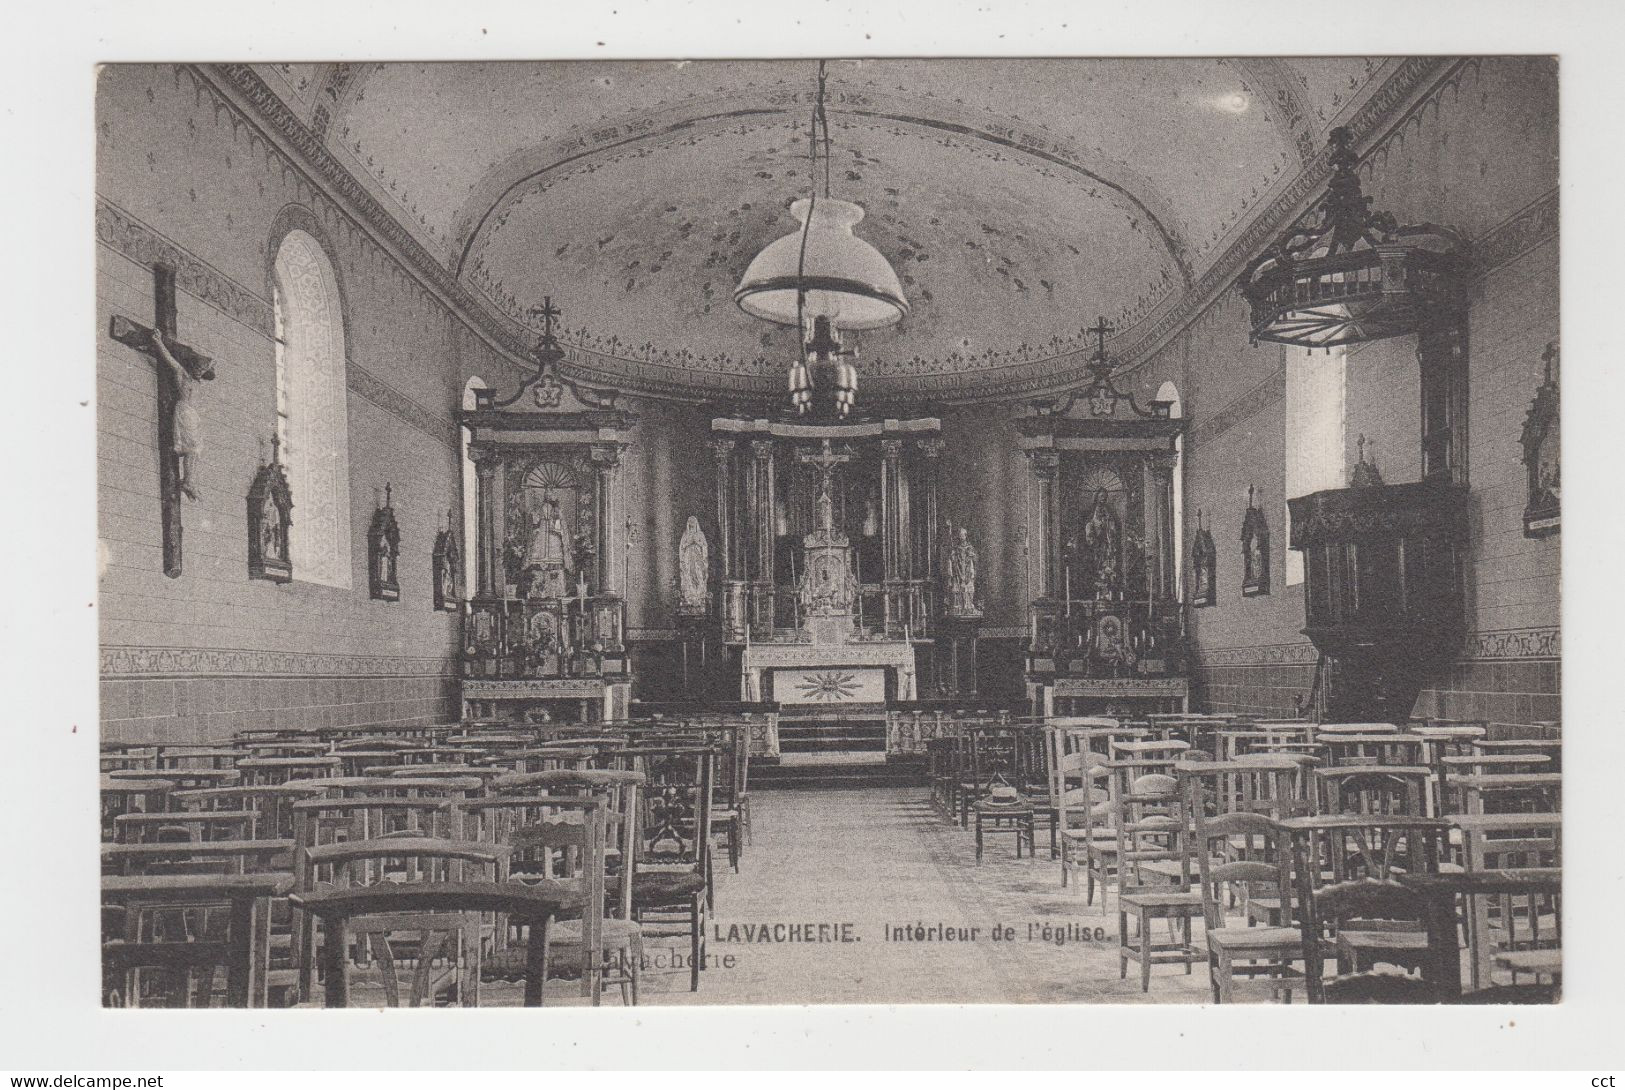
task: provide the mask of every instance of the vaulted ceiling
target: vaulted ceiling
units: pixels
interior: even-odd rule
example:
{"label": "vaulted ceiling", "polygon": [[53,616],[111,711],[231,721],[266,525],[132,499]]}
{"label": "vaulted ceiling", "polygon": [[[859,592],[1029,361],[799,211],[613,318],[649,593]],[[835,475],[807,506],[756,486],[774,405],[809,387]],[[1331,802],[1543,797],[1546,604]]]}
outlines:
{"label": "vaulted ceiling", "polygon": [[[1381,57],[1291,59],[855,61],[828,65],[833,195],[862,204],[868,215],[856,230],[897,268],[913,311],[898,327],[861,335],[864,378],[891,390],[968,388],[1033,371],[1063,373],[1088,351],[1082,329],[1103,313],[1124,338],[1186,294],[1235,237],[1321,150],[1327,130],[1362,105],[1395,66]],[[796,350],[794,333],[744,316],[731,294],[752,256],[795,226],[786,206],[809,190],[808,127],[817,64],[807,61],[263,65],[260,74],[327,146],[501,322],[534,327],[531,311],[547,294],[564,309],[564,340],[597,371],[666,375],[697,390],[777,386]]]}

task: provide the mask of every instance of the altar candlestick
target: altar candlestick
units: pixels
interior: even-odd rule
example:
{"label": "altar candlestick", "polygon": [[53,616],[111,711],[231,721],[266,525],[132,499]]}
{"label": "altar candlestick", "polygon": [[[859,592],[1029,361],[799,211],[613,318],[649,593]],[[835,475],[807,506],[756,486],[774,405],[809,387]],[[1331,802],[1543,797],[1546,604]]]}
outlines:
{"label": "altar candlestick", "polygon": [[1064,601],[1065,617],[1070,617],[1071,598],[1070,589],[1070,565],[1064,567]]}

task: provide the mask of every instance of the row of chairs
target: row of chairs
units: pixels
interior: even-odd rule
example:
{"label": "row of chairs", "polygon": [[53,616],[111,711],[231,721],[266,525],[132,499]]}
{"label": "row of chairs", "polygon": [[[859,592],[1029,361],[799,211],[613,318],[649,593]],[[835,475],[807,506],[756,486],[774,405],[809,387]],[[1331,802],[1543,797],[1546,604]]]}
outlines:
{"label": "row of chairs", "polygon": [[[248,736],[227,747],[164,747],[116,752],[104,775],[104,929],[107,996],[114,1003],[197,1002],[218,998],[214,970],[227,946],[222,928],[264,933],[246,1000],[312,1001],[319,981],[329,1003],[346,1001],[357,972],[383,989],[369,995],[386,1003],[477,1002],[481,980],[523,980],[526,1002],[540,1002],[546,975],[562,966],[578,976],[595,1004],[606,982],[620,984],[624,1002],[635,1002],[643,940],[651,934],[687,936],[691,989],[700,985],[707,913],[713,908],[712,838],[726,841],[734,868],[749,831],[739,740],[725,729],[660,723],[533,730],[471,723],[432,739],[378,736],[327,741],[319,754],[307,738]],[[282,883],[262,889],[258,914],[221,910],[247,884],[270,877]],[[419,932],[407,941],[386,936],[403,928]]]}

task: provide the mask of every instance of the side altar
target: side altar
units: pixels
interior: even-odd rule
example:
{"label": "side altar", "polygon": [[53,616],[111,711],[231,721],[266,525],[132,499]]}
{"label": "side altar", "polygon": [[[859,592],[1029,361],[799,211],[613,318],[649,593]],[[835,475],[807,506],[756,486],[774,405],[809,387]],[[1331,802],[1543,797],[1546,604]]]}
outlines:
{"label": "side altar", "polygon": [[536,352],[537,371],[509,396],[477,389],[474,407],[460,413],[475,471],[476,534],[472,592],[464,604],[461,659],[464,714],[484,718],[546,717],[562,721],[600,721],[626,718],[633,682],[625,640],[625,605],[617,585],[619,464],[634,417],[616,405],[616,391],[581,387],[556,372],[562,353],[552,331],[557,312],[548,304],[539,310],[545,328]]}
{"label": "side altar", "polygon": [[1100,338],[1087,386],[1053,402],[1038,404],[1017,424],[1032,473],[1035,509],[1029,513],[1035,595],[1030,604],[1026,683],[1034,715],[1108,715],[1130,717],[1189,710],[1185,608],[1179,593],[1179,529],[1176,523],[1176,487],[1181,437],[1188,422],[1174,413],[1172,402],[1153,401],[1145,408],[1113,386],[1104,336],[1113,330],[1102,318],[1090,331]]}

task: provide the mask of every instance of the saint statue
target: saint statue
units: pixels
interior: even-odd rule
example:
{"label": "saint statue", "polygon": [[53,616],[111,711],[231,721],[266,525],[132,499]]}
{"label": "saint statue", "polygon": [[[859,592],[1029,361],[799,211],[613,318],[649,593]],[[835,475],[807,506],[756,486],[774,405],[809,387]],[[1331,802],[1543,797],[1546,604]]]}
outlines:
{"label": "saint statue", "polygon": [[708,584],[709,567],[708,544],[696,517],[690,515],[679,543],[679,608],[686,613],[704,612],[709,603]]}
{"label": "saint statue", "polygon": [[172,424],[173,442],[172,451],[177,461],[177,481],[180,491],[193,500],[198,499],[194,478],[195,463],[201,452],[201,426],[195,398],[200,378],[205,376],[194,376],[190,370],[178,361],[170,351],[161,332],[153,329],[151,337],[157,356],[166,366],[171,376],[175,390]]}
{"label": "saint statue", "polygon": [[957,540],[949,552],[947,569],[948,581],[949,611],[953,614],[961,616],[975,616],[978,612],[976,605],[977,551],[968,540],[968,530],[964,527],[959,527]]}
{"label": "saint statue", "polygon": [[260,528],[261,536],[261,557],[267,560],[287,560],[287,555],[283,535],[281,512],[269,488],[267,489],[262,504]]}
{"label": "saint statue", "polygon": [[1083,540],[1093,566],[1096,597],[1118,586],[1121,566],[1121,526],[1110,506],[1107,491],[1097,490],[1092,508],[1083,532]]}
{"label": "saint statue", "polygon": [[565,528],[557,501],[549,499],[544,501],[542,511],[533,515],[531,541],[527,559],[527,564],[547,567],[557,567],[567,571],[571,568],[571,552],[567,544]]}

